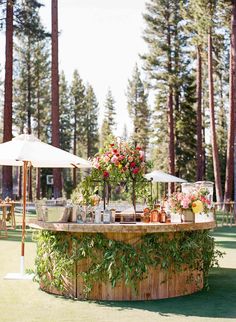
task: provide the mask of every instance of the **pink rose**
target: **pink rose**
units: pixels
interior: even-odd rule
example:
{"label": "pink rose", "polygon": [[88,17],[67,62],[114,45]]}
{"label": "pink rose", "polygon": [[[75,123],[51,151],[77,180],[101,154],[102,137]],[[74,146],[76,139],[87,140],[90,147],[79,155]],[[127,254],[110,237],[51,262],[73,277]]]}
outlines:
{"label": "pink rose", "polygon": [[112,164],[113,163],[116,163],[118,160],[117,156],[115,154],[111,159]]}
{"label": "pink rose", "polygon": [[93,166],[98,169],[100,168],[99,160],[97,159],[95,159],[93,163]]}
{"label": "pink rose", "polygon": [[106,155],[106,157],[105,155],[103,159],[105,163],[108,163],[110,161],[110,157]]}
{"label": "pink rose", "polygon": [[144,159],[144,151],[141,151],[140,149],[139,153],[141,161],[142,160]]}

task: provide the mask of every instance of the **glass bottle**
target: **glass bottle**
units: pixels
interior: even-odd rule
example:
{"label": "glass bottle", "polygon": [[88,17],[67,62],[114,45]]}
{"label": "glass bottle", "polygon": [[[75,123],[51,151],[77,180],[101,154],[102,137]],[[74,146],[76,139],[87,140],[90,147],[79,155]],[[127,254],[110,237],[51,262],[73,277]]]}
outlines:
{"label": "glass bottle", "polygon": [[171,223],[171,215],[170,211],[166,211],[166,223]]}
{"label": "glass bottle", "polygon": [[103,223],[106,224],[110,224],[111,220],[111,213],[107,206],[106,207],[103,213]]}
{"label": "glass bottle", "polygon": [[86,223],[93,223],[93,207],[89,205],[88,205],[86,209]]}
{"label": "glass bottle", "polygon": [[79,224],[83,224],[83,210],[81,206],[78,206],[76,210],[76,222]]}
{"label": "glass bottle", "polygon": [[163,207],[161,208],[160,217],[160,221],[161,223],[165,223],[166,221],[166,213]]}
{"label": "glass bottle", "polygon": [[157,209],[153,209],[151,212],[151,222],[158,222],[159,216]]}
{"label": "glass bottle", "polygon": [[97,224],[101,224],[101,207],[99,206],[98,205],[95,209],[95,216],[94,223]]}
{"label": "glass bottle", "polygon": [[111,219],[110,218],[111,222],[111,223],[115,223],[116,211],[116,209],[110,209]]}

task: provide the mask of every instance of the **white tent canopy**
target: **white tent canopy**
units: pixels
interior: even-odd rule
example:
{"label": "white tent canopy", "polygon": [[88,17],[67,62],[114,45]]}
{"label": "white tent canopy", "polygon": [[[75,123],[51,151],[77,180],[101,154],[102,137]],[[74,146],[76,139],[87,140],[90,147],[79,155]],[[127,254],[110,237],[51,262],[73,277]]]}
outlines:
{"label": "white tent canopy", "polygon": [[171,175],[159,170],[155,170],[150,173],[144,175],[144,177],[148,180],[152,181],[153,182],[163,182],[167,183],[174,182],[187,182],[186,180],[179,178],[175,176]]}
{"label": "white tent canopy", "polygon": [[24,134],[15,137],[10,141],[0,144],[0,165],[19,166],[23,166],[23,162],[26,161],[30,162],[30,165],[34,167],[51,168],[70,168],[76,167],[83,168],[87,168],[91,167],[90,162],[79,157],[48,144],[44,143],[32,135]]}
{"label": "white tent canopy", "polygon": [[28,279],[27,274],[24,274],[24,252],[25,230],[26,205],[27,181],[27,171],[29,167],[58,168],[91,168],[91,163],[68,152],[62,150],[51,145],[44,143],[32,135],[26,134],[22,134],[10,141],[0,144],[0,165],[17,166],[23,166],[23,201],[22,224],[22,238],[20,274],[8,274],[6,278],[9,279]]}

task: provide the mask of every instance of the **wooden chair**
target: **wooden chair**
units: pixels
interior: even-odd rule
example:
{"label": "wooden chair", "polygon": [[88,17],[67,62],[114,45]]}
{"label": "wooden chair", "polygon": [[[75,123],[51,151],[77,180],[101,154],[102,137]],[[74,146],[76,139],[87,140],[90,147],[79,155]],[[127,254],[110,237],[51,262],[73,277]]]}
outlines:
{"label": "wooden chair", "polygon": [[8,209],[7,217],[7,221],[10,222],[10,226],[7,227],[9,228],[16,229],[16,225],[15,212],[15,204],[14,202],[10,202],[5,206],[7,206],[9,210]]}
{"label": "wooden chair", "polygon": [[[8,237],[7,226],[6,222],[7,216],[6,206],[2,204],[0,204],[0,205],[2,209],[2,213],[0,219],[0,235],[1,239],[3,237],[6,238]],[[2,231],[5,234],[2,236]]]}
{"label": "wooden chair", "polygon": [[223,214],[221,224],[223,227],[225,223],[228,227],[229,224],[231,228],[232,227],[234,216],[234,210],[235,202],[231,201],[226,201],[228,202],[216,202],[215,204],[215,208],[219,210],[222,210]]}

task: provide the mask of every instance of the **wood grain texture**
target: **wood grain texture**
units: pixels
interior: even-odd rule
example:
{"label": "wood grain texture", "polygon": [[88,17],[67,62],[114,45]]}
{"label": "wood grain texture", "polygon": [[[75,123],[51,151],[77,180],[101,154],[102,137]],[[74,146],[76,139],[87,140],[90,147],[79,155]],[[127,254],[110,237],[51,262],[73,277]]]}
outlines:
{"label": "wood grain texture", "polygon": [[[136,292],[130,287],[125,284],[125,280],[120,282],[114,287],[108,282],[99,281],[96,283],[86,299],[95,300],[112,300],[116,301],[143,300],[147,300],[160,299],[174,297],[190,294],[200,290],[203,288],[203,272],[195,270],[195,271],[190,270],[187,265],[183,265],[181,271],[174,271],[172,267],[167,270],[162,270],[159,266],[154,268],[150,266],[144,279],[138,282],[137,287],[138,292]],[[91,263],[91,259],[84,259],[79,262],[74,269],[77,273],[77,277],[73,279],[64,281],[65,285],[65,291],[61,292],[52,287],[46,287],[41,284],[40,288],[50,293],[73,297],[79,299],[85,299],[84,291],[85,285],[83,280],[79,273],[87,270]],[[104,233],[105,237],[114,240],[119,240],[126,243],[133,244],[139,243],[140,239],[147,231],[141,232],[134,231],[130,233],[118,232],[109,231]],[[87,233],[81,232],[72,232],[70,230],[69,235],[79,237]],[[175,232],[169,230],[168,234],[170,239],[175,238]],[[205,226],[202,222],[200,225],[194,224],[209,230],[209,225]],[[183,224],[183,229],[189,230],[189,224]]]}
{"label": "wood grain texture", "polygon": [[207,229],[212,229],[216,227],[215,221],[196,223],[141,223],[141,222],[134,224],[117,223],[111,224],[88,224],[66,223],[48,223],[41,221],[31,221],[28,225],[32,228],[53,231],[77,232],[86,233],[107,233],[111,232],[116,233],[147,233],[170,232],[187,231]]}

